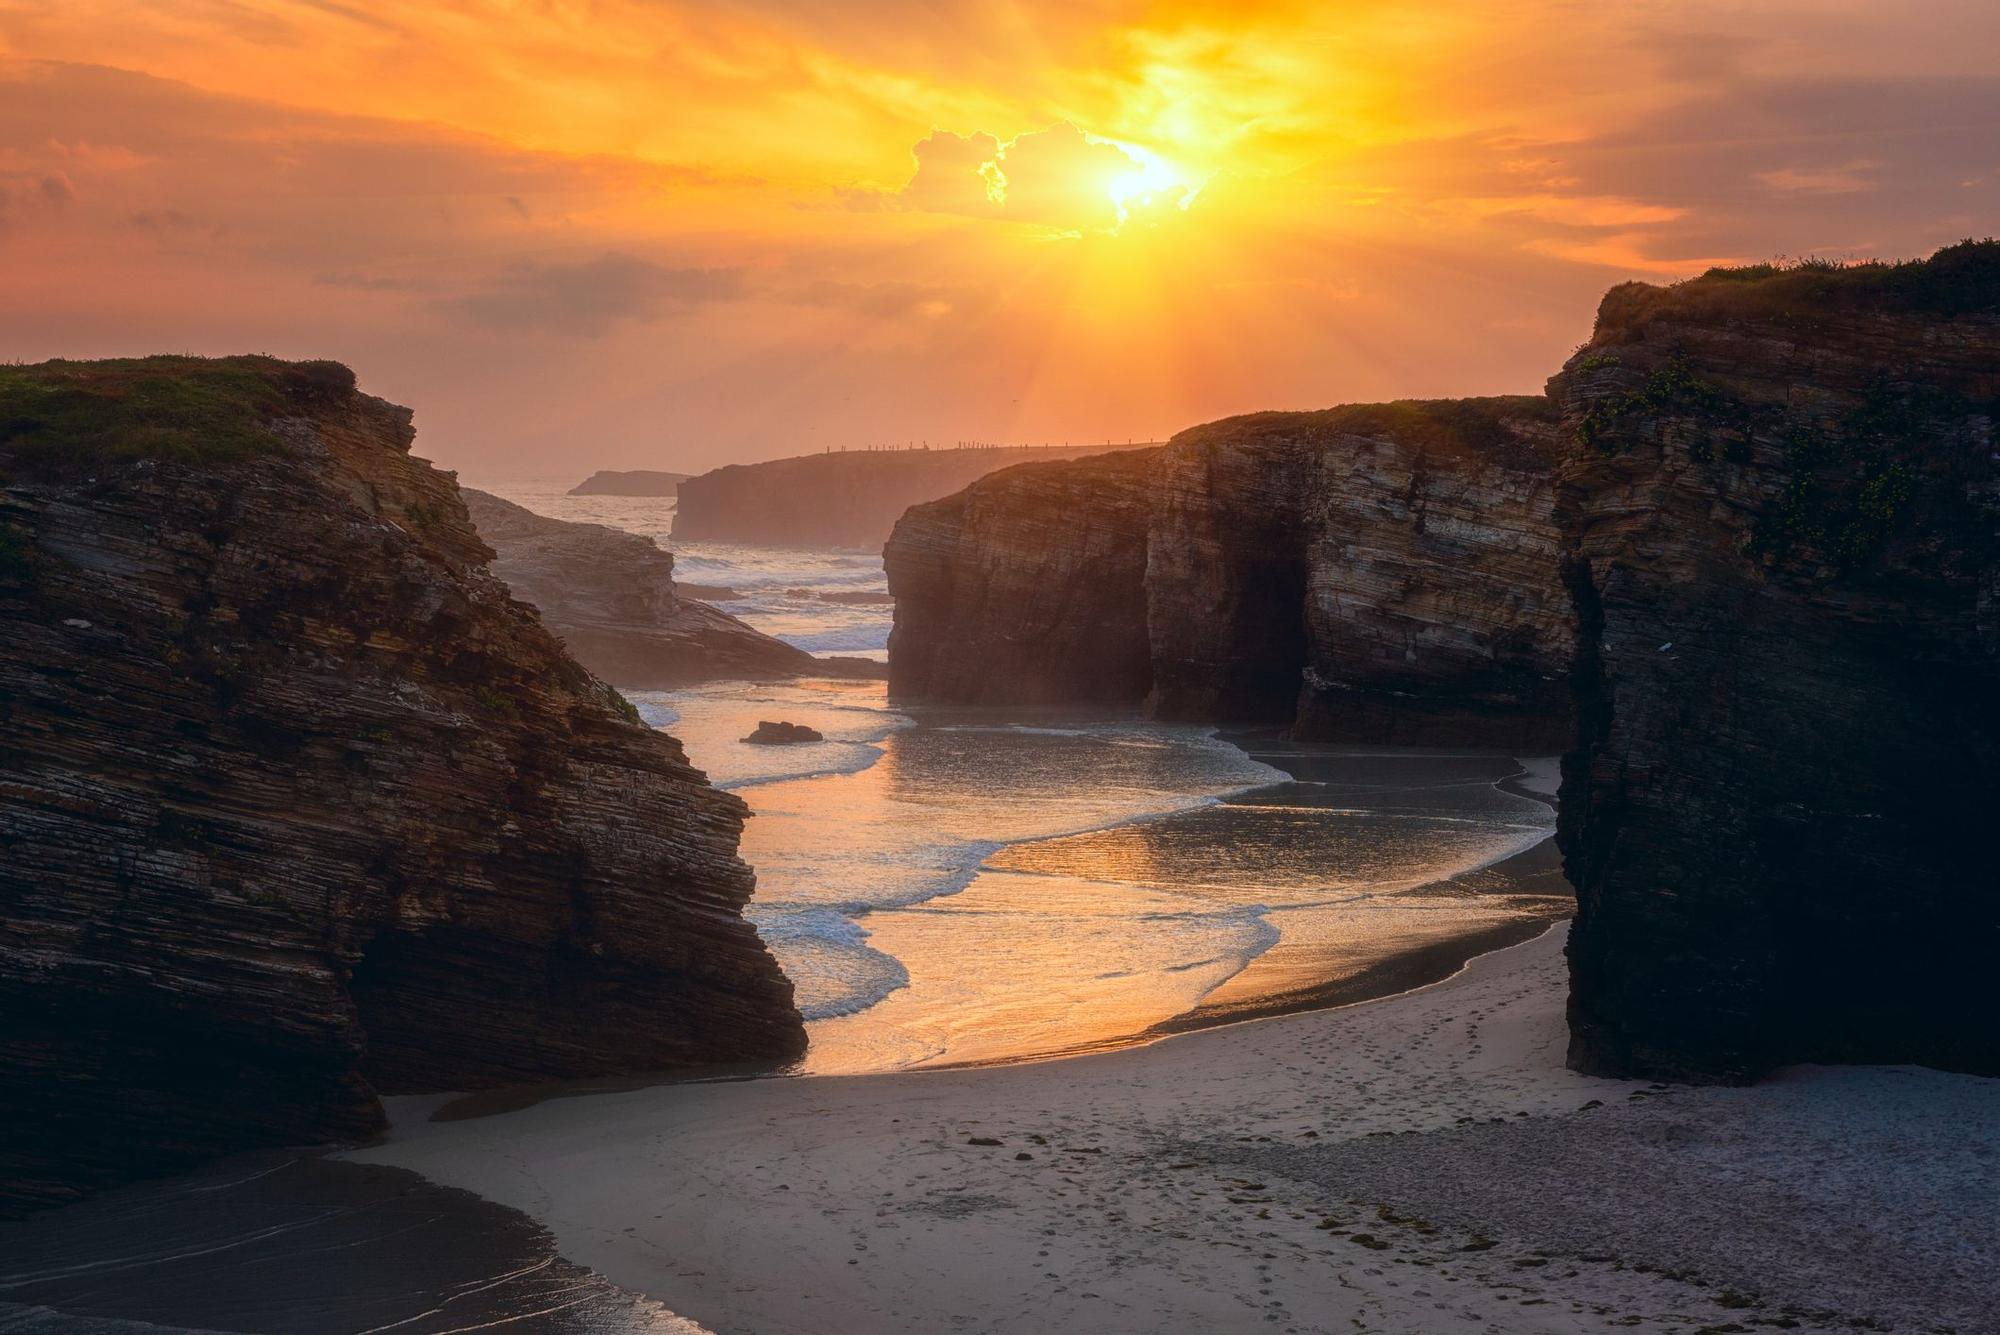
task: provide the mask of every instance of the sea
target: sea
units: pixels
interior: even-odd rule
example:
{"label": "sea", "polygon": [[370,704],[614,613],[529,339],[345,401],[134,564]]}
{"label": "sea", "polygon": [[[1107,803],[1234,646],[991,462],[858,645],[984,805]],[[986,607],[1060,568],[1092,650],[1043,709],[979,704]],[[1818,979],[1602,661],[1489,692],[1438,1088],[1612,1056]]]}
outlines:
{"label": "sea", "polygon": [[[794,982],[811,1041],[800,1073],[854,1073],[1051,1057],[1151,1039],[1195,1023],[1218,1023],[1430,981],[1478,949],[1526,937],[1568,909],[1545,845],[1553,831],[1551,760],[1488,753],[1292,746],[1275,737],[1226,737],[1213,728],[1148,721],[1133,712],[892,707],[882,682],[807,679],[782,684],[725,682],[674,691],[627,691],[646,722],[679,736],[694,763],[750,806],[742,848],[759,881],[747,913]],[[714,604],[758,628],[814,653],[885,659],[893,612],[879,553],[675,542],[672,498],[569,496],[565,480],[473,482],[543,515],[639,532],[674,553],[679,582],[727,591]],[[764,719],[806,724],[825,734],[822,743],[772,747],[742,741]]]}

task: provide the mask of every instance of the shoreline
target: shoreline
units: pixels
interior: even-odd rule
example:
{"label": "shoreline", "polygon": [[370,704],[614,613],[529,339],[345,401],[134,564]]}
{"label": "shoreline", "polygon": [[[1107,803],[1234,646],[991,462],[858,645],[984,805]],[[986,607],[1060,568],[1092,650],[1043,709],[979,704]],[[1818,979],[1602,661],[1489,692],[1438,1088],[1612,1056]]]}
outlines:
{"label": "shoreline", "polygon": [[[1983,1295],[1981,1257],[2000,1261],[2000,1229],[1977,1190],[1979,1166],[2000,1152],[2000,1082],[1901,1068],[1803,1069],[1750,1089],[1651,1087],[1567,1071],[1562,935],[1552,926],[1532,941],[1480,956],[1444,982],[1378,1001],[1181,1035],[1173,1041],[1049,1062],[877,1075],[661,1086],[453,1124],[427,1121],[432,1099],[395,1100],[389,1141],[344,1158],[403,1167],[523,1212],[552,1233],[559,1254],[722,1335],[1059,1330],[1108,1335],[1199,1329],[1296,1333],[1338,1329],[1466,1335],[1633,1330],[1658,1334],[1739,1323],[1836,1330],[1864,1317],[1894,1327],[1961,1323]],[[1915,1137],[1926,1149],[1921,1169],[1883,1148]]]}

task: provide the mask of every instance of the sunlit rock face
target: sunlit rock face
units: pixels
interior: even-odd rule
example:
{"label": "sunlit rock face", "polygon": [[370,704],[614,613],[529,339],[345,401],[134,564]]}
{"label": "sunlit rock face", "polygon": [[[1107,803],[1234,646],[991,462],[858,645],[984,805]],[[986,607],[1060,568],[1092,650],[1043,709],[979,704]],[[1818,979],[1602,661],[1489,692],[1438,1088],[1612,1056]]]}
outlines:
{"label": "sunlit rock face", "polygon": [[745,809],[690,768],[677,741],[647,728],[494,579],[451,477],[412,457],[409,412],[357,393],[345,368],[252,359],[0,367],[0,1017],[0,1211],[18,1211],[233,1148],[365,1137],[382,1125],[377,1092],[414,1092],[797,1054],[805,1042],[789,984],[741,914],[753,877],[735,851]]}
{"label": "sunlit rock face", "polygon": [[1572,644],[1567,603],[1554,576],[1553,417],[1542,400],[1519,398],[1353,406],[1312,413],[1273,413],[1226,420],[1181,433],[1166,450],[1149,545],[1149,612],[1155,676],[1153,709],[1167,717],[1290,722],[1300,738],[1448,745],[1560,746],[1568,736],[1567,670]]}
{"label": "sunlit rock face", "polygon": [[1091,700],[1144,704],[1163,718],[1292,725],[1302,737],[1424,744],[1561,746],[1568,733],[1569,610],[1558,580],[1553,512],[1553,416],[1541,399],[1505,399],[1355,406],[1314,413],[1266,413],[1193,428],[1159,450],[1003,472],[905,516],[884,554],[898,610],[891,650],[891,691],[902,698],[968,702]]}
{"label": "sunlit rock face", "polygon": [[1793,1061],[1908,1061],[2000,1073],[2000,892],[1993,868],[1992,805],[2000,784],[2000,514],[1993,425],[2000,392],[2000,248],[1988,243],[1892,270],[1714,277],[1666,290],[1630,284],[1606,296],[1593,339],[1551,383],[1570,437],[1558,511],[1579,618],[1580,745],[1565,763],[1560,836],[1580,906],[1571,937],[1573,1065],[1612,1074],[1739,1079]]}
{"label": "sunlit rock face", "polygon": [[855,660],[821,660],[698,600],[677,596],[672,557],[649,538],[600,525],[551,519],[487,493],[465,487],[461,494],[480,536],[494,547],[493,572],[505,581],[517,597],[536,606],[545,623],[584,666],[606,680],[632,689],[665,689],[715,679],[769,680],[809,674],[848,673],[874,675],[878,667]]}
{"label": "sunlit rock face", "polygon": [[909,509],[885,549],[885,564],[897,611],[890,643],[890,691],[897,698],[984,704],[1087,702],[1137,703],[1151,685],[1145,582],[1150,493],[1160,451],[1148,448],[1076,461],[1025,464],[1004,470],[953,496]]}

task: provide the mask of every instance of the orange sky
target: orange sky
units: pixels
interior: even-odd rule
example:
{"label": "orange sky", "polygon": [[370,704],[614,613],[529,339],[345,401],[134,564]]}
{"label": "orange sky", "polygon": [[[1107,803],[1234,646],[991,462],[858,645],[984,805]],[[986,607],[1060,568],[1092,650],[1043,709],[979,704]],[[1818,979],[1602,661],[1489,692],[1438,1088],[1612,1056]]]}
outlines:
{"label": "orange sky", "polygon": [[417,408],[420,452],[477,478],[564,477],[607,465],[681,468],[881,441],[1141,439],[1232,412],[1387,397],[1533,391],[1585,335],[1600,290],[1627,277],[1676,278],[1718,261],[1788,254],[1907,255],[2000,227],[2000,8],[1988,0],[1399,3],[1252,4],[989,0],[679,3],[666,0],[0,0],[0,358],[255,350],[347,360],[369,388]]}

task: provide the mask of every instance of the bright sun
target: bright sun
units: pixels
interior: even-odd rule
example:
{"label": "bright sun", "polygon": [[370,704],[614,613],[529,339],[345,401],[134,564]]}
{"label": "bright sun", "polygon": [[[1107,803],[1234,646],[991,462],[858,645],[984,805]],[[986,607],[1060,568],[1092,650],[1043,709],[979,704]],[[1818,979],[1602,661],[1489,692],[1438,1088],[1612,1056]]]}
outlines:
{"label": "bright sun", "polygon": [[1158,154],[1139,146],[1116,140],[1104,140],[1119,149],[1132,163],[1132,170],[1119,172],[1106,179],[1106,193],[1117,209],[1121,223],[1127,220],[1135,210],[1156,208],[1171,205],[1185,211],[1200,192],[1201,184],[1192,180],[1188,174]]}

